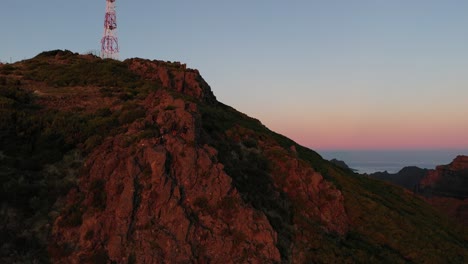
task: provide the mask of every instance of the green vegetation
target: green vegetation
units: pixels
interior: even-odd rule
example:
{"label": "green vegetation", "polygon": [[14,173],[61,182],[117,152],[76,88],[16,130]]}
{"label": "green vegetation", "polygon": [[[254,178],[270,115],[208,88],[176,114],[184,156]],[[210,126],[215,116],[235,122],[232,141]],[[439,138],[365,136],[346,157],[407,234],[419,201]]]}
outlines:
{"label": "green vegetation", "polygon": [[[10,64],[5,64],[7,65],[2,66],[0,70],[0,74],[8,75],[13,74],[16,70],[17,68],[14,66]],[[1,85],[1,81],[0,83]]]}
{"label": "green vegetation", "polygon": [[330,170],[331,175],[341,184],[344,195],[346,208],[351,221],[356,223],[353,230],[353,239],[359,238],[362,245],[365,241],[368,246],[357,248],[355,244],[345,243],[345,249],[362,251],[366,249],[367,253],[386,260],[385,255],[397,254],[401,260],[419,262],[448,263],[462,263],[467,254],[468,246],[466,229],[459,226],[438,213],[425,202],[402,189],[383,182],[356,175],[352,176],[335,170]]}
{"label": "green vegetation", "polygon": [[135,253],[131,253],[128,258],[128,264],[136,264],[136,257]]}
{"label": "green vegetation", "polygon": [[[89,85],[107,87],[126,87],[135,88],[143,84],[140,78],[134,73],[130,71],[126,65],[118,61],[109,59],[103,60],[96,58],[90,58],[80,57],[68,51],[57,51],[44,52],[38,55],[33,59],[24,62],[26,71],[25,74],[26,79],[45,82],[50,86],[56,87],[77,86],[85,86]],[[63,63],[56,63],[58,61]]]}
{"label": "green vegetation", "polygon": [[[100,92],[106,96],[115,96],[124,101],[130,100],[135,98],[142,99],[150,92],[161,88],[160,82],[151,82],[142,80],[138,75],[130,70],[127,64],[111,59],[101,59],[90,55],[86,56],[80,56],[69,51],[55,50],[41,53],[34,58],[22,63],[22,73],[25,79],[45,83],[49,86],[58,88],[95,86],[101,87]],[[10,72],[16,69],[12,66],[7,70]]]}
{"label": "green vegetation", "polygon": [[133,103],[126,103],[128,104],[124,104],[122,108],[121,113],[118,118],[119,124],[123,125],[124,124],[132,123],[133,122],[137,119],[144,117],[146,113],[145,109],[141,106],[137,104]]}
{"label": "green vegetation", "polygon": [[72,227],[76,227],[81,225],[82,224],[82,220],[83,210],[81,207],[80,209],[81,203],[77,203],[79,204],[74,204],[69,207],[64,211],[62,220],[59,222],[60,226]]}

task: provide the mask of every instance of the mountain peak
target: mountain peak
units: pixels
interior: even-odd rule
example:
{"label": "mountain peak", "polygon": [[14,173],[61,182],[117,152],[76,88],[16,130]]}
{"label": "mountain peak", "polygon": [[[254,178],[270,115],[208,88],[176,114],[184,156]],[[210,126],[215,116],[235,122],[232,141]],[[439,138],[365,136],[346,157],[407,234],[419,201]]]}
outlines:
{"label": "mountain peak", "polygon": [[186,65],[179,62],[167,62],[155,60],[148,60],[137,58],[124,60],[124,63],[128,65],[129,69],[133,72],[139,75],[142,79],[157,82],[159,82],[163,87],[176,90],[178,92],[185,94],[203,101],[207,103],[212,103],[216,102],[216,98],[212,92],[210,87],[201,76],[198,70],[187,68]]}
{"label": "mountain peak", "polygon": [[399,188],[351,172],[322,159],[318,154],[267,128],[257,120],[217,101],[208,85],[196,70],[187,69],[183,64],[131,58],[122,62],[64,51],[51,51],[40,54],[32,59],[0,67],[0,161],[4,209],[1,213],[4,224],[1,262],[29,262],[40,259],[44,262],[67,263],[144,263],[183,262],[206,263],[230,262],[273,263],[358,262],[376,259],[394,262],[456,262],[466,257],[466,233],[442,220],[441,216],[424,202]]}
{"label": "mountain peak", "polygon": [[456,157],[449,166],[454,170],[468,170],[468,156],[460,155]]}

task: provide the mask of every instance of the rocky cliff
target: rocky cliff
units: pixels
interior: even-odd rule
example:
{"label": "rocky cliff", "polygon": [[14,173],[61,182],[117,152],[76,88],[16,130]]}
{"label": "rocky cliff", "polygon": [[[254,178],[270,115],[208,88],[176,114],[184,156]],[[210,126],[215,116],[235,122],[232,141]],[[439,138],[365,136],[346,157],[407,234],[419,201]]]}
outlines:
{"label": "rocky cliff", "polygon": [[49,51],[32,59],[0,67],[1,147],[3,197],[1,219],[3,239],[0,258],[4,262],[106,263],[318,263],[375,261],[416,262],[433,261],[463,263],[467,255],[466,230],[452,225],[418,198],[395,187],[357,175],[323,160],[317,153],[269,130],[259,122],[217,101],[210,88],[197,71],[178,63],[133,59],[120,62],[62,51]]}
{"label": "rocky cliff", "polygon": [[420,182],[418,192],[419,192],[428,196],[443,196],[464,199],[468,198],[468,156],[457,156],[450,164],[437,166],[435,170],[430,170]]}
{"label": "rocky cliff", "polygon": [[418,193],[424,196],[427,201],[435,207],[453,217],[466,226],[468,226],[468,156],[457,156],[450,164],[437,166],[435,170],[430,170],[420,182],[416,191]]}

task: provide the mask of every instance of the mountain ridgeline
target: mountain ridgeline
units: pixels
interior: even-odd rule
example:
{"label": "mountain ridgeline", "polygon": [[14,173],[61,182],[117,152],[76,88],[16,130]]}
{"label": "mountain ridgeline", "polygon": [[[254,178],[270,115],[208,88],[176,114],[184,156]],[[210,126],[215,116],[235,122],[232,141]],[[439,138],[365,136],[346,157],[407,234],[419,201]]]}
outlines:
{"label": "mountain ridgeline", "polygon": [[2,193],[0,262],[79,263],[407,263],[466,263],[468,254],[468,237],[465,227],[458,225],[413,194],[401,188],[357,174],[328,162],[315,152],[267,128],[258,121],[218,101],[197,70],[187,69],[184,64],[141,59],[128,59],[123,62],[58,50],[42,53],[31,59],[0,66],[0,170]]}
{"label": "mountain ridgeline", "polygon": [[428,202],[441,211],[451,216],[463,225],[468,226],[468,156],[458,156],[449,165],[440,165],[433,169],[429,170],[416,167],[405,167],[397,173],[393,174],[385,172],[379,172],[371,174],[369,176],[393,183],[409,190],[421,196]]}

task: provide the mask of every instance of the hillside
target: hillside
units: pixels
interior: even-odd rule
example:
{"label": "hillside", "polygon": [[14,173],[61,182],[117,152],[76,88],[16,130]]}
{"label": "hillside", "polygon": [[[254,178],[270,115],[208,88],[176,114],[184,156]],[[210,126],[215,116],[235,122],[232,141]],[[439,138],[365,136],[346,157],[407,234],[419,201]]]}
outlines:
{"label": "hillside", "polygon": [[2,193],[0,262],[85,263],[382,263],[466,263],[468,256],[468,233],[464,227],[456,225],[419,198],[401,188],[359,175],[324,160],[318,154],[267,128],[259,121],[217,101],[210,88],[197,70],[187,69],[184,64],[140,59],[129,59],[121,62],[59,50],[42,53],[32,59],[0,66],[0,170]]}
{"label": "hillside", "polygon": [[390,174],[386,172],[379,172],[368,175],[371,177],[387,181],[405,188],[423,197],[428,202],[436,208],[452,217],[464,225],[468,227],[468,156],[457,156],[450,164],[437,166],[436,168],[431,170],[414,167],[406,167],[394,174]]}

